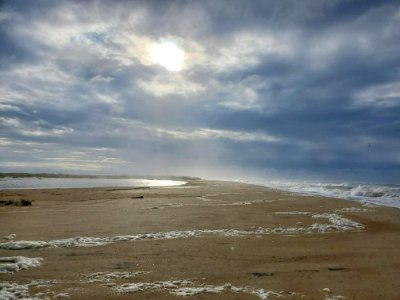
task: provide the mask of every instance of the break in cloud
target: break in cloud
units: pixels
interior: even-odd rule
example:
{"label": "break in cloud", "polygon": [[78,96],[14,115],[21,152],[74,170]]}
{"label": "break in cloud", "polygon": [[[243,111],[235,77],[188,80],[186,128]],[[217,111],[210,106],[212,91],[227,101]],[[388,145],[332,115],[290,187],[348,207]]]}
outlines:
{"label": "break in cloud", "polygon": [[[398,181],[400,177],[400,6],[398,1],[285,1],[15,1],[2,1],[0,16],[0,171],[43,171],[130,174],[179,174],[235,178],[241,176],[266,177],[271,176],[382,180]],[[172,72],[151,62],[149,51],[151,45],[165,41],[173,43],[186,52],[182,71]]]}

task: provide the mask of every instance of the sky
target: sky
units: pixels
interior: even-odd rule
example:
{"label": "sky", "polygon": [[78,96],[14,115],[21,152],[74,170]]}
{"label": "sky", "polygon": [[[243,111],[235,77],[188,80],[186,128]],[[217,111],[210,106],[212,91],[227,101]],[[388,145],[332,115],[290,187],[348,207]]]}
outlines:
{"label": "sky", "polygon": [[341,0],[220,1],[31,1],[5,0],[0,4],[0,172],[52,172],[102,174],[165,174],[198,176],[209,178],[263,180],[275,178],[303,180],[307,179],[400,182],[400,1]]}

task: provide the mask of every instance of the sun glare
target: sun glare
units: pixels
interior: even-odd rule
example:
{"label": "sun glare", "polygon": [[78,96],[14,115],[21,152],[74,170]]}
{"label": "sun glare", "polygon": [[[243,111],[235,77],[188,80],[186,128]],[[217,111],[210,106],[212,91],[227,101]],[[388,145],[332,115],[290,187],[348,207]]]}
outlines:
{"label": "sun glare", "polygon": [[150,56],[152,63],[161,65],[170,71],[179,71],[182,69],[184,60],[185,58],[185,54],[183,50],[177,47],[174,43],[170,42],[165,42],[163,43],[159,43],[151,45],[150,50]]}

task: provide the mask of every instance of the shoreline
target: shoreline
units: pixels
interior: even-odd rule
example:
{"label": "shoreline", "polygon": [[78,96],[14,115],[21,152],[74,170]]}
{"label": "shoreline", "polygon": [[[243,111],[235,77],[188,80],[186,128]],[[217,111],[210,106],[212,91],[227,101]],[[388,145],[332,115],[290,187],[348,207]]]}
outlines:
{"label": "shoreline", "polygon": [[[285,192],[257,185],[223,181],[193,180],[182,186],[125,189],[120,187],[102,188],[12,190],[0,190],[0,200],[26,197],[34,201],[30,207],[0,207],[0,237],[6,237],[0,244],[0,257],[9,257],[8,266],[14,273],[0,273],[3,290],[21,289],[32,297],[53,298],[64,293],[74,299],[175,299],[185,296],[196,299],[273,299],[279,296],[290,299],[327,299],[342,296],[348,299],[397,299],[400,295],[398,267],[400,260],[396,255],[400,229],[400,211],[389,207],[366,207],[359,202]],[[20,251],[4,247],[21,241],[27,241]],[[49,280],[47,287],[41,287],[37,280]],[[32,242],[42,243],[40,247],[32,247]],[[0,270],[6,264],[0,260]]]}
{"label": "shoreline", "polygon": [[[123,188],[134,188],[157,187],[165,187],[186,185],[187,181],[175,179],[157,179],[135,178],[45,178],[31,177],[29,178],[16,178],[0,179],[0,191],[13,190],[35,190],[42,189],[40,190],[61,189],[80,189],[109,188],[109,189],[118,187]],[[8,181],[5,185],[4,181]],[[16,181],[23,181],[19,183]]]}
{"label": "shoreline", "polygon": [[[353,201],[363,204],[371,204],[371,206],[380,206],[396,208],[400,208],[400,198],[396,196],[400,191],[400,185],[396,184],[386,184],[358,183],[354,184],[350,183],[320,182],[283,182],[277,183],[273,181],[269,184],[265,184],[257,182],[218,180],[214,180],[224,182],[233,182],[258,186],[267,188],[285,193],[287,192],[304,196],[327,197],[325,198]],[[15,187],[0,187],[0,191],[11,190],[31,190],[70,189],[94,189],[98,188],[117,189],[132,189],[154,187],[161,187],[184,186],[197,181],[206,181],[208,180],[195,177],[183,176],[178,177],[166,176],[154,177],[146,176],[142,177],[114,176],[94,176],[80,177],[77,175],[63,175],[64,177],[57,177],[53,174],[47,174],[48,176],[52,175],[54,177],[35,177],[31,174],[33,176],[23,177],[8,177],[12,180],[18,179],[37,180],[67,180],[108,180],[114,181],[127,180],[136,180],[149,181],[148,185],[134,185],[127,183],[119,185],[115,185],[115,183],[102,183],[98,185],[91,186],[87,183],[80,186],[69,186],[64,182],[64,186],[59,186]],[[360,194],[362,195],[353,195],[352,189],[368,189]],[[301,189],[294,187],[297,185],[303,185],[315,188],[307,190],[306,188]],[[322,190],[315,191],[316,186],[320,188],[326,186],[332,189],[326,191]],[[384,188],[395,189],[395,190],[386,191],[389,195],[385,195]],[[346,193],[336,189],[339,187],[347,189]],[[163,184],[158,185],[151,183],[153,181],[158,181]]]}

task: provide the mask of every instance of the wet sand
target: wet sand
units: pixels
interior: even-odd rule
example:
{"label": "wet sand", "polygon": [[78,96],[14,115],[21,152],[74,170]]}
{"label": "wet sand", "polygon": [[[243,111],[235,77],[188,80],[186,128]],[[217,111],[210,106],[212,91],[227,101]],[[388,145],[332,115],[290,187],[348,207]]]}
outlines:
{"label": "wet sand", "polygon": [[[0,295],[13,294],[18,288],[22,295],[46,299],[68,298],[73,299],[180,299],[184,294],[190,299],[274,299],[278,297],[289,299],[400,299],[400,209],[370,206],[355,202],[319,197],[304,196],[241,183],[197,180],[180,187],[123,189],[119,188],[29,190],[0,190],[0,200],[18,200],[22,198],[34,200],[32,207],[0,206],[0,237],[7,236],[0,245],[0,257],[14,257],[41,258],[41,265],[14,272],[0,274],[1,289]],[[79,239],[71,246],[58,242],[58,247],[52,242],[75,237],[101,237],[108,242],[114,236],[115,242],[90,247]],[[15,250],[6,249],[22,240],[49,242],[43,248]],[[33,280],[53,280],[44,287]],[[117,236],[131,237],[128,242]],[[6,264],[0,260],[0,268]]]}

